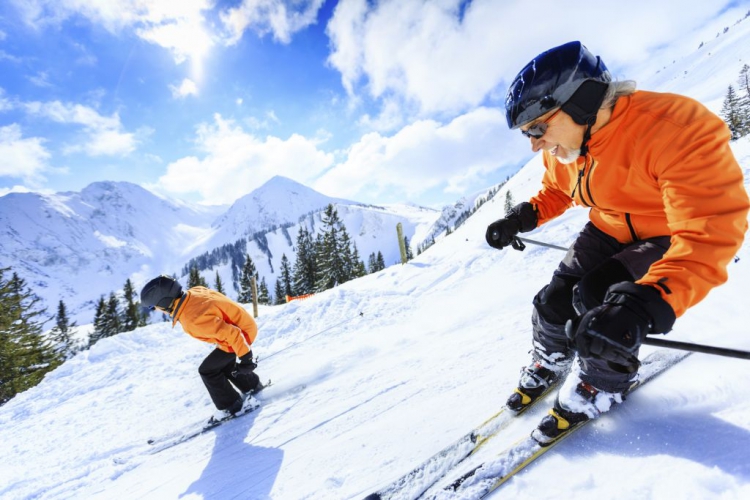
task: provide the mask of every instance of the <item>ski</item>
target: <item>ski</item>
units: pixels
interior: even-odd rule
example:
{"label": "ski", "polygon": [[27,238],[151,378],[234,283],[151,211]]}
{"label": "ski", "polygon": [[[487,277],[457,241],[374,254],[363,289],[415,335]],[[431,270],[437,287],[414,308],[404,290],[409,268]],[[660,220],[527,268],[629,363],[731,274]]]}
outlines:
{"label": "ski", "polygon": [[511,423],[514,418],[530,409],[547,397],[565,376],[563,376],[548,387],[538,398],[517,413],[505,406],[474,429],[435,454],[406,474],[393,481],[386,486],[366,496],[363,500],[402,500],[418,498],[424,492],[445,476],[448,472],[474,454],[485,444]]}
{"label": "ski", "polygon": [[[473,468],[442,489],[425,497],[431,499],[468,498],[483,498],[501,486],[528,465],[540,457],[558,443],[593,420],[587,420],[569,428],[569,430],[554,441],[543,446],[530,436],[522,439],[504,451],[491,461],[485,462]],[[649,354],[643,361],[639,373],[639,379],[636,383],[628,392],[628,395],[676,364],[688,357],[691,352],[662,349]]]}
{"label": "ski", "polygon": [[274,401],[280,398],[299,393],[307,387],[305,383],[283,391],[266,398],[262,397],[262,391],[272,386],[271,380],[256,394],[259,404],[244,411],[228,418],[216,421],[203,422],[193,426],[189,430],[155,439],[150,439],[146,442],[150,445],[146,453],[151,454],[155,454],[183,443],[205,434],[214,429],[224,424],[235,420],[251,413],[264,404]]}

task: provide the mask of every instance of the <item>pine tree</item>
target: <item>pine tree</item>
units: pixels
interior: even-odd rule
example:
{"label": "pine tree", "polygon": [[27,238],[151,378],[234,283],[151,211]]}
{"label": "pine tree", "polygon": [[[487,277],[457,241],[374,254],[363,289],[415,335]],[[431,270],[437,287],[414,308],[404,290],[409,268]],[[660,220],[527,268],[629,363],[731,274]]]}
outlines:
{"label": "pine tree", "polygon": [[50,333],[51,338],[55,349],[61,360],[68,360],[75,352],[75,346],[71,334],[71,329],[76,326],[75,322],[70,323],[65,304],[61,299],[58,305],[58,310],[55,319],[56,323]]}
{"label": "pine tree", "polygon": [[316,291],[326,290],[350,280],[353,272],[352,251],[350,247],[350,238],[333,205],[329,204],[324,210],[321,220],[323,226],[316,242],[316,253],[315,251],[317,270],[315,287]]}
{"label": "pine tree", "polygon": [[107,337],[113,336],[123,331],[123,325],[121,319],[121,315],[119,301],[115,293],[113,291],[108,299],[105,311],[104,330]]}
{"label": "pine tree", "polygon": [[136,300],[137,294],[131,281],[128,277],[123,288],[123,293],[125,301],[125,309],[123,313],[121,325],[122,331],[131,331],[137,328],[141,323],[140,302]]}
{"label": "pine tree", "polygon": [[275,297],[274,305],[280,305],[286,303],[286,295],[281,280],[276,280],[274,295]]}
{"label": "pine tree", "polygon": [[368,261],[368,271],[370,274],[374,273],[378,271],[377,264],[377,258],[375,253],[374,252],[370,254]]}
{"label": "pine tree", "polygon": [[190,268],[188,282],[188,289],[197,286],[207,287],[207,283],[205,279],[201,276],[197,266],[193,266],[195,267]]}
{"label": "pine tree", "polygon": [[315,292],[315,288],[317,269],[315,255],[315,244],[310,233],[305,226],[301,226],[298,233],[296,245],[296,260],[294,265],[292,278],[294,295],[303,295]]}
{"label": "pine tree", "polygon": [[353,243],[353,249],[351,254],[352,270],[352,274],[351,279],[362,277],[367,275],[367,270],[364,263],[360,258],[358,250],[356,243]]}
{"label": "pine tree", "polygon": [[276,292],[276,303],[285,303],[286,301],[285,296],[294,296],[294,292],[292,282],[292,270],[288,259],[285,254],[282,255],[281,264],[280,277],[282,289],[282,294],[280,295]]}
{"label": "pine tree", "polygon": [[732,85],[729,85],[722,109],[720,114],[727,124],[731,133],[731,139],[734,140],[739,139],[743,133],[745,124],[743,123],[742,111],[740,107],[740,101]]}
{"label": "pine tree", "polygon": [[217,270],[215,275],[214,288],[216,291],[220,293],[225,294],[223,283],[219,274],[218,270]]}
{"label": "pine tree", "polygon": [[510,190],[507,190],[504,205],[505,213],[508,214],[515,205],[515,203],[512,194]]}
{"label": "pine tree", "polygon": [[355,275],[358,257],[358,253],[355,255],[356,248],[353,248],[353,244],[342,222],[339,235],[338,250],[342,259],[342,267],[338,275],[339,283],[343,283],[353,279]]}
{"label": "pine tree", "polygon": [[105,330],[105,325],[106,303],[104,296],[100,296],[99,300],[97,301],[93,323],[94,329],[89,338],[89,347],[93,346],[97,342],[101,339],[107,336]]}
{"label": "pine tree", "polygon": [[742,124],[740,132],[742,136],[750,134],[750,65],[745,64],[741,70],[738,81],[738,103],[740,118]]}
{"label": "pine tree", "polygon": [[414,257],[410,244],[409,240],[407,236],[404,236],[404,240],[406,252],[406,256],[407,260],[408,261],[412,260]]}
{"label": "pine tree", "polygon": [[268,305],[270,302],[269,292],[264,276],[260,283],[258,293],[258,303],[261,304]]}
{"label": "pine tree", "polygon": [[238,302],[243,303],[250,303],[253,301],[252,288],[252,279],[254,276],[257,280],[257,272],[254,264],[249,254],[247,254],[244,266],[243,266],[240,279],[240,289],[238,298]]}
{"label": "pine tree", "polygon": [[378,251],[376,259],[376,263],[377,267],[378,270],[382,270],[386,267],[382,253]]}
{"label": "pine tree", "polygon": [[38,384],[46,373],[62,362],[54,348],[43,336],[43,324],[40,318],[47,312],[39,307],[40,300],[27,286],[24,280],[14,273],[9,281],[4,278],[7,269],[0,269],[0,406],[17,394]]}

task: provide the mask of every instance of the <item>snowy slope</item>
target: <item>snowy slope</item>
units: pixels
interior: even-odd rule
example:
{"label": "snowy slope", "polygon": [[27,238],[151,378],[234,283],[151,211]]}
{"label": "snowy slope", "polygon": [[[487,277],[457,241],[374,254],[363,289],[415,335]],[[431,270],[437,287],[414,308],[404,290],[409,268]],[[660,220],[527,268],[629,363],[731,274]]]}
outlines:
{"label": "snowy slope", "polygon": [[663,92],[671,92],[687,95],[702,102],[715,113],[720,113],[729,84],[737,90],[737,79],[742,66],[750,63],[750,49],[747,44],[750,36],[750,10],[747,15],[730,26],[718,26],[716,37],[705,41],[691,53],[664,65],[653,74],[643,75],[638,77],[639,88],[657,89]]}
{"label": "snowy slope", "polygon": [[[261,356],[260,374],[277,382],[264,396],[270,401],[257,412],[174,448],[149,456],[146,439],[169,434],[207,417],[213,410],[195,369],[211,348],[162,323],[104,340],[51,373],[41,385],[20,395],[0,409],[1,440],[0,496],[4,498],[255,498],[302,499],[355,498],[402,473],[495,412],[515,385],[519,367],[528,359],[531,298],[548,279],[561,256],[559,251],[530,246],[525,252],[488,250],[483,239],[484,227],[496,217],[503,197],[499,195],[454,233],[405,266],[395,266],[300,302],[261,309],[256,354]],[[750,481],[750,371],[746,361],[696,355],[629,399],[626,405],[567,440],[498,493],[497,498],[553,498],[562,491],[583,498],[749,498]],[[670,338],[749,349],[747,301],[739,300],[750,277],[750,245],[746,244],[730,270],[730,280],[682,318]],[[584,210],[575,210],[529,235],[537,239],[567,245],[586,218]],[[488,457],[528,432],[540,415],[538,411],[515,424],[476,458]],[[507,184],[514,194],[532,193],[543,169],[536,158]],[[735,145],[750,178],[750,140]],[[308,384],[301,393],[287,392],[298,384]]]}
{"label": "snowy slope", "polygon": [[[267,402],[258,411],[177,447],[151,455],[145,440],[166,435],[207,418],[213,409],[197,374],[197,366],[211,348],[162,323],[103,340],[48,375],[39,386],[21,394],[0,409],[0,497],[9,499],[150,498],[334,499],[357,498],[398,476],[494,413],[515,385],[520,367],[529,359],[531,298],[545,284],[562,255],[559,251],[529,245],[525,252],[489,250],[484,241],[485,226],[503,213],[504,189],[456,231],[410,262],[343,285],[304,301],[261,309],[255,353],[261,356],[260,376],[276,381],[264,396]],[[566,440],[492,496],[496,498],[669,499],[750,499],[750,369],[747,361],[696,354],[632,396],[618,409]],[[668,338],[749,350],[747,284],[750,280],[750,242],[745,243],[729,270],[729,280],[681,318]],[[587,217],[584,210],[573,210],[527,236],[560,245],[569,245]],[[537,191],[543,168],[537,156],[504,186],[520,201]],[[543,408],[517,421],[475,459],[486,459],[529,431],[544,412]],[[750,138],[732,145],[750,188]],[[737,69],[724,64],[719,88],[735,81]],[[739,53],[714,51],[712,56],[735,60]],[[301,393],[289,390],[306,383]]]}

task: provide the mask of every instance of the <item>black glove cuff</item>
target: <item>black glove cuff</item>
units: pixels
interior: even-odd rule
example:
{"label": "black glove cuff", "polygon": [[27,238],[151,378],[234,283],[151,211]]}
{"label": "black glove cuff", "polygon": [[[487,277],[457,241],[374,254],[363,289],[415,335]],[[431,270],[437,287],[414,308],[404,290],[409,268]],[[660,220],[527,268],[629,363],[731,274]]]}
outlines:
{"label": "black glove cuff", "polygon": [[536,228],[538,224],[538,217],[537,212],[532,204],[528,202],[523,202],[510,209],[505,218],[515,218],[519,221],[520,232],[529,232]]}
{"label": "black glove cuff", "polygon": [[238,358],[241,363],[249,364],[253,364],[253,360],[252,351],[247,351],[249,352]]}
{"label": "black glove cuff", "polygon": [[608,290],[604,303],[623,305],[648,318],[650,323],[650,333],[667,333],[671,330],[676,320],[676,316],[673,309],[662,297],[656,288],[646,285],[642,285],[630,282],[622,282],[611,286]]}

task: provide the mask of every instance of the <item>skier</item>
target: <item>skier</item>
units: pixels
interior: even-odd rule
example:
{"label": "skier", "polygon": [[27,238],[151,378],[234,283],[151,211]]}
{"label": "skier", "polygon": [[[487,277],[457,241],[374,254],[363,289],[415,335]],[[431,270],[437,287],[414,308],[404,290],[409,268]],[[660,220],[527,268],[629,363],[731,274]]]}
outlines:
{"label": "skier", "polygon": [[[598,416],[618,402],[637,377],[639,348],[646,335],[670,332],[676,319],[727,279],[727,266],[741,245],[747,228],[748,196],[743,184],[743,175],[729,147],[730,132],[724,122],[697,102],[684,96],[635,90],[634,81],[613,81],[603,61],[579,42],[571,42],[543,52],[525,66],[510,85],[505,101],[507,124],[530,139],[532,152],[542,151],[545,170],[540,191],[527,202],[520,203],[487,228],[486,241],[498,250],[518,243],[516,234],[533,230],[575,205],[589,208],[589,219],[547,284],[533,299],[532,327],[533,333],[532,363],[522,369],[518,386],[506,405],[517,412],[535,400],[553,384],[565,376],[553,408],[532,434],[543,445],[555,441],[569,426]],[[579,363],[571,367],[576,352]]]}
{"label": "skier", "polygon": [[210,423],[221,421],[259,406],[258,401],[252,396],[264,387],[254,370],[257,366],[253,361],[251,346],[257,335],[257,326],[251,315],[242,307],[221,293],[200,286],[192,287],[185,293],[177,281],[170,277],[162,275],[148,282],[141,291],[141,305],[151,310],[155,309],[171,315],[173,327],[179,321],[184,331],[196,339],[213,344],[217,347],[205,358],[198,370],[213,402],[218,410],[211,418]]}

